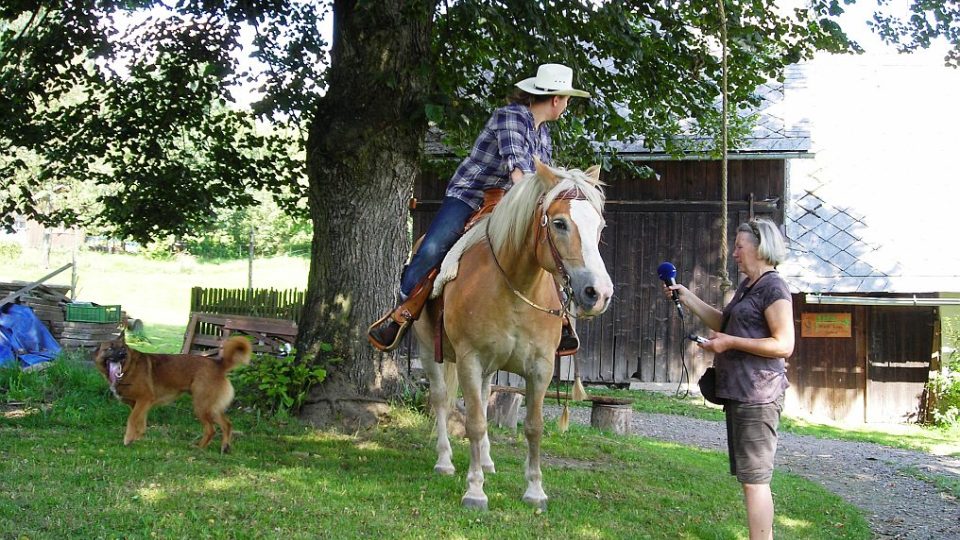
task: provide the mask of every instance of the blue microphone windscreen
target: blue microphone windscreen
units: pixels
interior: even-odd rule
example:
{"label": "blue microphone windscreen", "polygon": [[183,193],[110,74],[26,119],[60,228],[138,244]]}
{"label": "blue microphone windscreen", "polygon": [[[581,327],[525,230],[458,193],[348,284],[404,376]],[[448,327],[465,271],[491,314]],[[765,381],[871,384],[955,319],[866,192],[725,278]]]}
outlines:
{"label": "blue microphone windscreen", "polygon": [[666,281],[676,277],[677,272],[675,267],[672,263],[668,262],[664,262],[659,265],[658,270],[658,275],[661,280]]}

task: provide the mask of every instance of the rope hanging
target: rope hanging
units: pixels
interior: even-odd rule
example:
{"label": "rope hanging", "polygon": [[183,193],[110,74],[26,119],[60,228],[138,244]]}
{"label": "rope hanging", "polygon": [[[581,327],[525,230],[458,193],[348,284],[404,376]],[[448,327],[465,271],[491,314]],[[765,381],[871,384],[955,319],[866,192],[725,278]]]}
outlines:
{"label": "rope hanging", "polygon": [[728,139],[728,93],[727,38],[727,23],[724,6],[724,0],[718,0],[720,18],[721,22],[720,27],[722,59],[721,57],[722,85],[721,89],[722,95],[721,144],[721,218],[720,250],[720,268],[718,274],[721,292],[724,295],[732,286],[728,271],[728,253],[729,249],[727,236],[728,222],[727,204],[728,194],[728,161],[727,157]]}

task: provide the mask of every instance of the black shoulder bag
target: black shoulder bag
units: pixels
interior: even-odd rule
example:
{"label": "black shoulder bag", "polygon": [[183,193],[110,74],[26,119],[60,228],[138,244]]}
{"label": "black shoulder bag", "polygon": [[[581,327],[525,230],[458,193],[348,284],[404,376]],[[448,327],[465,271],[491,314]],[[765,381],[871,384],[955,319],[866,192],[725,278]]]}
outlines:
{"label": "black shoulder bag", "polygon": [[716,393],[716,368],[712,365],[706,369],[698,381],[698,385],[702,396],[709,402],[719,405],[724,405],[726,400],[717,396]]}

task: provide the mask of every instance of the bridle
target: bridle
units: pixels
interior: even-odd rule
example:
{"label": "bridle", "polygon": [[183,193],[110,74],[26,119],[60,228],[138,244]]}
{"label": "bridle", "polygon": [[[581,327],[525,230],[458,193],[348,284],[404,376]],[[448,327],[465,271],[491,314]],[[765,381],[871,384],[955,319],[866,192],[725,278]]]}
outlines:
{"label": "bridle", "polygon": [[[557,291],[558,299],[561,305],[560,309],[550,309],[539,305],[527,298],[512,284],[497,258],[489,233],[489,218],[487,219],[485,232],[493,261],[512,292],[520,299],[533,308],[551,315],[563,318],[567,316],[569,311],[567,306],[573,299],[573,293],[570,276],[566,269],[552,236],[547,228],[549,221],[546,205],[544,200],[545,196],[541,196],[538,206],[541,211],[540,225],[537,231],[535,244],[542,242],[541,233],[545,235],[555,265],[562,279],[558,283],[556,275],[552,274]],[[589,200],[579,187],[573,187],[558,194],[553,200]],[[566,294],[567,302],[562,301]]]}

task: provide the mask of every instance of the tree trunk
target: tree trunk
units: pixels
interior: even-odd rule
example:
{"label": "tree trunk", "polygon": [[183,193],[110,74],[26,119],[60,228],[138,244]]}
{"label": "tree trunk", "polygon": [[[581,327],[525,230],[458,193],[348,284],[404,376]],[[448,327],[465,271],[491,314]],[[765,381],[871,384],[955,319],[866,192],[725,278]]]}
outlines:
{"label": "tree trunk", "polygon": [[[378,353],[366,342],[365,328],[394,303],[401,268],[410,246],[407,229],[408,203],[415,178],[420,171],[421,149],[426,130],[425,97],[432,86],[430,36],[435,0],[394,0],[373,2],[339,1],[334,2],[334,31],[328,87],[312,121],[307,146],[310,209],[314,230],[306,307],[300,322],[298,341],[299,361],[326,364],[328,378],[311,392],[301,416],[319,426],[335,422],[353,427],[374,424],[386,410],[386,398],[397,394],[403,382],[395,357]],[[329,365],[324,360],[332,354],[343,360]],[[322,343],[333,345],[333,353],[322,352]]]}

